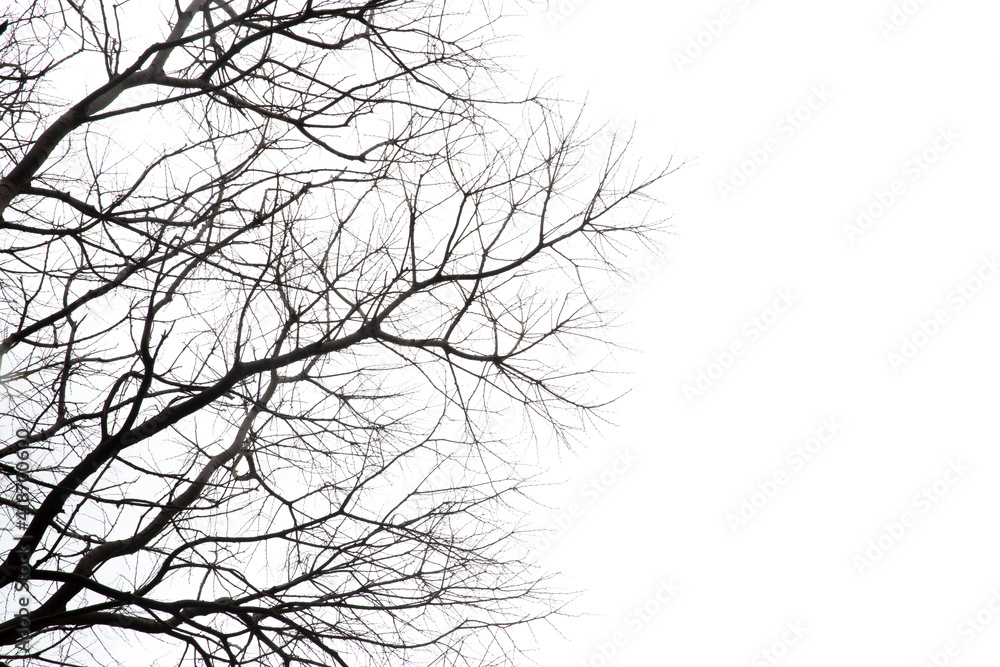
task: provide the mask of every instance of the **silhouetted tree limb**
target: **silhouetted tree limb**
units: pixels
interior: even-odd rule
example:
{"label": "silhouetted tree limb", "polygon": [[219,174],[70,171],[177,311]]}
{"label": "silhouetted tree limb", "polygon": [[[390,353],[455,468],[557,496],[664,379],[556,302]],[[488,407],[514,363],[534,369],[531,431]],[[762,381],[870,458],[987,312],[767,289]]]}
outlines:
{"label": "silhouetted tree limb", "polygon": [[[513,549],[527,475],[526,441],[562,443],[607,400],[591,391],[589,369],[549,368],[547,354],[573,336],[601,336],[595,284],[659,224],[646,218],[646,193],[671,167],[644,177],[631,170],[621,145],[600,163],[585,158],[586,136],[560,116],[559,104],[538,95],[512,96],[513,85],[489,54],[496,16],[487,3],[309,0],[197,0],[161,7],[168,24],[156,24],[149,3],[38,1],[14,3],[0,27],[0,176],[0,373],[5,421],[28,434],[0,445],[5,507],[26,517],[25,529],[0,564],[0,586],[11,592],[0,628],[0,660],[33,656],[48,665],[132,663],[162,656],[177,664],[244,665],[513,664],[518,627],[555,614],[560,602]],[[24,626],[11,604],[30,596],[29,652],[18,648]],[[492,427],[497,414],[510,414],[521,437],[501,438]]]}

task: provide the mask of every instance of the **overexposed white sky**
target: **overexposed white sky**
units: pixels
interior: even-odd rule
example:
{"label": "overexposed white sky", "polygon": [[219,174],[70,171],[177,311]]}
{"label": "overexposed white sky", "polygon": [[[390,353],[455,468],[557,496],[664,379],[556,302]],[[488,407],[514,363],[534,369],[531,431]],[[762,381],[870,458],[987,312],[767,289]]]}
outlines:
{"label": "overexposed white sky", "polygon": [[[558,78],[553,90],[569,100],[588,100],[590,120],[637,126],[632,156],[645,167],[687,162],[657,190],[674,225],[661,253],[636,253],[614,298],[627,323],[612,335],[637,351],[619,357],[633,390],[611,413],[618,425],[593,433],[586,448],[561,456],[552,477],[567,481],[540,494],[552,507],[534,514],[535,555],[546,568],[566,574],[558,584],[583,591],[557,633],[540,628],[536,661],[547,667],[827,666],[974,667],[996,665],[1000,650],[1000,350],[1000,235],[998,193],[1000,142],[1000,5],[984,1],[886,0],[812,3],[790,0],[552,0],[550,6],[504,25],[520,29],[524,39],[508,44],[528,80]],[[146,132],[140,123],[119,132]]]}
{"label": "overexposed white sky", "polygon": [[593,117],[639,121],[635,155],[651,166],[674,155],[690,161],[658,191],[675,217],[665,257],[637,256],[619,295],[631,323],[618,334],[641,352],[626,359],[636,390],[616,406],[617,428],[607,429],[564,465],[569,483],[551,494],[552,510],[537,521],[553,538],[541,546],[543,564],[568,574],[564,583],[586,591],[574,608],[592,613],[562,623],[566,639],[546,634],[537,661],[546,666],[786,665],[961,666],[993,665],[1000,652],[1000,439],[997,426],[1000,319],[1000,232],[997,197],[1000,102],[1000,5],[987,2],[874,2],[560,0],[524,20],[524,64],[544,78],[556,76],[562,96],[588,99]]}

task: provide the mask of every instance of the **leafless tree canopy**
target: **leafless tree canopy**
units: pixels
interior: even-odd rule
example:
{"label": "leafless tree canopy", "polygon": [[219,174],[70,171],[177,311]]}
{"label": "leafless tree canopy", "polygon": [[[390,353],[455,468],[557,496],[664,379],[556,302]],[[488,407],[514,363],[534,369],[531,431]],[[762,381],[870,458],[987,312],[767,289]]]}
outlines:
{"label": "leafless tree canopy", "polygon": [[[503,7],[438,0],[187,0],[187,6],[123,0],[14,0],[0,15],[0,300],[4,505],[23,525],[0,566],[6,616],[0,626],[2,660],[31,656],[41,665],[177,664],[224,665],[513,664],[518,627],[554,613],[556,602],[512,548],[531,445],[559,443],[597,407],[586,372],[547,363],[569,336],[600,336],[591,285],[656,224],[644,213],[644,192],[667,171],[644,177],[625,167],[620,150],[595,161],[573,124],[559,121],[555,103],[536,94],[513,98],[511,80],[489,55]],[[22,597],[31,613],[16,615]]]}

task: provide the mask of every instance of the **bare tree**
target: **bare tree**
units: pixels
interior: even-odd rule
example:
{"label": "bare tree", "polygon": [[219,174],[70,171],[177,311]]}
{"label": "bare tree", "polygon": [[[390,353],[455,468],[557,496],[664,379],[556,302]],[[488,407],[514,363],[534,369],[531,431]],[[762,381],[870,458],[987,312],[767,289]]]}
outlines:
{"label": "bare tree", "polygon": [[[489,55],[500,13],[485,3],[408,0],[189,0],[187,7],[111,0],[13,2],[1,28],[0,329],[4,417],[13,435],[0,450],[5,504],[20,526],[0,567],[8,616],[0,625],[4,661],[25,657],[56,665],[135,663],[138,659],[209,665],[511,664],[516,659],[516,628],[554,613],[559,604],[514,548],[532,444],[564,441],[599,405],[586,369],[551,368],[545,359],[570,336],[601,336],[593,285],[658,224],[647,216],[645,191],[669,170],[639,176],[614,149],[602,162],[584,161],[586,137],[559,119],[557,104],[536,94],[513,98],[511,80]],[[496,433],[496,416],[514,420],[517,438]]]}

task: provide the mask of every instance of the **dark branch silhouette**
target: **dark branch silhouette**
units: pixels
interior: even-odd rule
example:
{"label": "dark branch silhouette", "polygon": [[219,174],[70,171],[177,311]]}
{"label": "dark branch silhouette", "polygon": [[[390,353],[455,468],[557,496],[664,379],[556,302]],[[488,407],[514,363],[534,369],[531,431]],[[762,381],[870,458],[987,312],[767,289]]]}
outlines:
{"label": "dark branch silhouette", "polygon": [[[514,98],[515,84],[489,56],[498,21],[486,4],[388,0],[190,0],[186,6],[51,0],[13,5],[0,27],[0,300],[0,368],[5,422],[25,435],[0,445],[5,504],[25,525],[0,567],[8,614],[0,624],[0,660],[29,656],[50,665],[135,663],[136,655],[198,665],[513,664],[518,628],[556,613],[561,602],[514,550],[525,487],[525,443],[562,443],[602,405],[585,369],[549,368],[544,361],[571,336],[601,337],[595,285],[660,223],[648,218],[646,191],[671,170],[637,175],[619,145],[599,163],[585,157],[586,135],[561,117],[559,104],[536,93]],[[519,438],[497,437],[492,425],[500,413],[518,421]],[[27,618],[14,607],[22,596],[30,600]]]}

